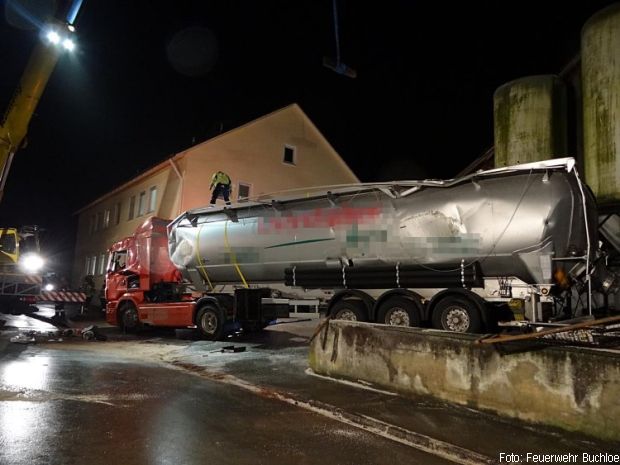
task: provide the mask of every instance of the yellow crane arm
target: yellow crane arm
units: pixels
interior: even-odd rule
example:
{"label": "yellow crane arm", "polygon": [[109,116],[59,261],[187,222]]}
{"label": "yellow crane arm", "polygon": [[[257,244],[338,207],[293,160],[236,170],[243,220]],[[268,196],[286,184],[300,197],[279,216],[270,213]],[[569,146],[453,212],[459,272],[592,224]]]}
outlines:
{"label": "yellow crane arm", "polygon": [[13,156],[22,143],[26,135],[29,123],[45,87],[61,53],[61,49],[50,43],[39,42],[32,53],[27,66],[22,76],[18,87],[3,118],[0,128],[0,201],[4,190],[4,187]]}

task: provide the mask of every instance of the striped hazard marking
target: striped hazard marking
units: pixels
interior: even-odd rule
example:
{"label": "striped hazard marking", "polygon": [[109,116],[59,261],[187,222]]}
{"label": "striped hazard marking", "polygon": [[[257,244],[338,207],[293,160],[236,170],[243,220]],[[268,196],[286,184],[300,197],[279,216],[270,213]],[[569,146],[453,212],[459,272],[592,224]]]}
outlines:
{"label": "striped hazard marking", "polygon": [[37,298],[38,301],[59,302],[76,302],[80,303],[85,302],[87,297],[85,293],[81,292],[73,291],[41,291],[40,295]]}

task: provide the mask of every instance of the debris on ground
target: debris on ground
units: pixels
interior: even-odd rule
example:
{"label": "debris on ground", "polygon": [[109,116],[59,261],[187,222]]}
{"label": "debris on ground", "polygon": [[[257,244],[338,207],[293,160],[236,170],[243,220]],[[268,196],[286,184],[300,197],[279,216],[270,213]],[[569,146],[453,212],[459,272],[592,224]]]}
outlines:
{"label": "debris on ground", "polygon": [[95,325],[90,325],[82,329],[81,333],[82,339],[91,341],[92,340],[103,341],[107,341],[107,336],[99,331],[99,328]]}
{"label": "debris on ground", "polygon": [[156,337],[145,340],[140,341],[137,343],[142,344],[156,344],[165,343],[165,339],[160,337]]}
{"label": "debris on ground", "polygon": [[557,343],[575,345],[582,345],[592,347],[620,347],[620,333],[618,330],[620,326],[620,316],[611,316],[599,319],[589,318],[584,321],[573,322],[572,324],[564,324],[558,323],[558,326],[551,328],[545,327],[530,333],[511,335],[487,335],[477,341],[480,344],[493,344],[517,341],[530,340],[541,340],[547,343]]}
{"label": "debris on ground", "polygon": [[10,338],[10,342],[15,343],[27,344],[31,343],[64,342],[67,338],[76,337],[81,337],[85,340],[107,341],[107,336],[101,332],[95,324],[82,329],[62,328],[52,331],[26,330],[20,331],[17,335]]}
{"label": "debris on ground", "polygon": [[27,344],[36,342],[34,336],[31,336],[24,333],[19,333],[18,335],[10,338],[10,342],[15,343]]}
{"label": "debris on ground", "polygon": [[215,352],[224,353],[236,353],[243,352],[247,349],[246,348],[245,346],[237,346],[232,345],[228,346],[225,346],[215,350],[210,351],[210,353],[217,353]]}

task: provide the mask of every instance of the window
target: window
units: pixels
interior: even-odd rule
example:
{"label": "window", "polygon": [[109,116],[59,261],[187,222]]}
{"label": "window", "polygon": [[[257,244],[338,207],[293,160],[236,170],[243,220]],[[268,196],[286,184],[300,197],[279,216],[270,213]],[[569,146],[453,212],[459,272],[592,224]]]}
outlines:
{"label": "window", "polygon": [[91,258],[90,257],[86,257],[85,262],[85,274],[88,275],[90,271],[90,262]]}
{"label": "window", "polygon": [[106,259],[106,254],[104,253],[100,255],[99,260],[99,267],[98,274],[102,275],[105,273]]}
{"label": "window", "polygon": [[97,257],[92,255],[90,265],[90,269],[88,274],[93,275],[95,275],[97,262]]}
{"label": "window", "polygon": [[287,164],[291,164],[294,165],[296,164],[295,155],[295,151],[296,153],[295,147],[287,145],[285,145],[284,149],[284,153],[283,162]]}
{"label": "window", "polygon": [[135,206],[135,196],[132,196],[130,199],[129,205],[128,220],[132,220],[134,218]]}
{"label": "window", "polygon": [[0,229],[0,250],[7,254],[15,254],[17,247],[17,238],[15,233],[4,230],[4,231]]}
{"label": "window", "polygon": [[116,203],[114,209],[114,224],[117,225],[120,223],[121,207],[121,203]]}
{"label": "window", "polygon": [[110,209],[106,209],[104,212],[103,219],[103,227],[104,229],[109,227],[110,221],[110,217],[111,213]]}
{"label": "window", "polygon": [[101,211],[97,213],[95,228],[95,231],[98,231],[102,229],[103,223],[103,211],[102,213]]}
{"label": "window", "polygon": [[149,205],[148,212],[150,213],[155,211],[156,210],[157,200],[157,186],[156,188],[155,186],[150,188],[149,199]]}
{"label": "window", "polygon": [[146,207],[146,192],[144,191],[140,193],[139,198],[138,216],[140,216],[144,215]]}
{"label": "window", "polygon": [[249,198],[251,185],[245,183],[239,182],[238,185],[238,193],[237,200],[239,201],[243,201],[248,199]]}

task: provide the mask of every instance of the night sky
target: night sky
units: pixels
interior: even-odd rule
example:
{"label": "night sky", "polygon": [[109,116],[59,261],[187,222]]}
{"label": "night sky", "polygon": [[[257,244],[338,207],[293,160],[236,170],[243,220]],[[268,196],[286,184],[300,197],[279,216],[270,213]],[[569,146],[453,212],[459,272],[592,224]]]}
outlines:
{"label": "night sky", "polygon": [[[27,147],[17,153],[0,208],[2,225],[38,224],[47,230],[44,243],[55,267],[68,267],[74,247],[75,211],[145,169],[178,152],[215,135],[296,101],[362,181],[452,177],[493,144],[492,97],[494,90],[505,82],[528,75],[557,73],[578,53],[581,27],[589,17],[612,1],[564,2],[470,2],[368,1],[338,0],[341,61],[358,72],[355,80],[323,67],[323,57],[336,57],[332,0],[246,0],[154,1],[86,0],[76,23],[78,48],[73,55],[61,58],[30,124]],[[38,34],[11,26],[3,15],[1,30],[0,103],[3,112],[15,89]]]}

